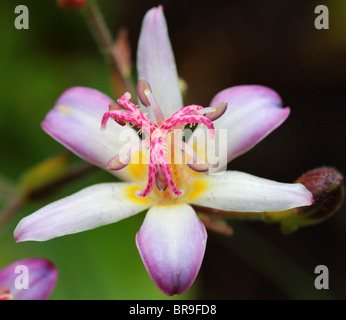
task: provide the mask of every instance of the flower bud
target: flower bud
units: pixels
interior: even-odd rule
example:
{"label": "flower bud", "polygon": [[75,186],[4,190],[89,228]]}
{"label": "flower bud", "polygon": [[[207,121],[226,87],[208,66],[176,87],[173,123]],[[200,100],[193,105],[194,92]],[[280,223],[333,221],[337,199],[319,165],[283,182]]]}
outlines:
{"label": "flower bud", "polygon": [[342,203],[344,198],[344,191],[343,178],[342,174],[333,168],[322,167],[307,172],[297,179],[296,182],[302,184],[313,194],[314,202],[312,205],[303,207],[295,208],[287,211],[288,214],[284,214],[285,218],[280,221],[282,230],[285,233],[291,233],[300,227],[315,224],[323,221],[333,215],[338,210]]}
{"label": "flower bud", "polygon": [[87,0],[58,0],[58,4],[62,7],[69,8],[82,8],[85,4]]}

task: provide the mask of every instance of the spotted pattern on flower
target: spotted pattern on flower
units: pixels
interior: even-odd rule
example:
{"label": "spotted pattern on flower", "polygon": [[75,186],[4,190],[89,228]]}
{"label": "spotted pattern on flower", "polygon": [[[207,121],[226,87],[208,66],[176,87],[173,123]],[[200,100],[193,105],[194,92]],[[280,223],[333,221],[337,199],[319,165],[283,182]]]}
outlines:
{"label": "spotted pattern on flower", "polygon": [[[116,111],[114,104],[110,104],[110,110],[104,114],[101,124],[101,128],[105,128],[107,123],[110,118],[116,120],[117,122],[122,121],[138,127],[148,136],[144,141],[140,141],[136,147],[129,150],[125,162],[120,160],[120,155],[115,155],[109,162],[108,168],[111,170],[117,170],[121,169],[128,164],[132,154],[145,146],[149,146],[150,150],[150,158],[147,187],[142,191],[137,190],[135,194],[139,197],[145,197],[150,194],[158,180],[163,180],[173,195],[179,197],[183,195],[184,191],[177,188],[174,182],[170,167],[165,155],[167,148],[167,140],[174,129],[182,128],[188,124],[204,124],[209,130],[210,137],[214,138],[215,133],[213,123],[205,114],[216,112],[217,108],[204,108],[199,105],[192,105],[184,107],[176,112],[165,121],[161,111],[150,89],[150,85],[147,82],[143,89],[143,85],[138,85],[138,95],[145,105],[152,108],[156,117],[157,125],[153,122],[138,108],[130,101],[131,95],[127,92],[117,100],[118,104],[125,108],[117,107]],[[188,149],[185,143],[181,141],[176,143],[182,149],[186,151]],[[196,158],[196,153],[191,155]],[[141,78],[141,82],[146,81]],[[166,189],[161,187],[160,189]]]}

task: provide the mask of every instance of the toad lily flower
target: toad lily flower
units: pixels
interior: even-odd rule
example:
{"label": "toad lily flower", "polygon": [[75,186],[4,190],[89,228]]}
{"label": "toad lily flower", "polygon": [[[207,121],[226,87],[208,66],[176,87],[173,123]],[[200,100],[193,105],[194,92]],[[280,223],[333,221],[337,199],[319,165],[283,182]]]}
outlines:
{"label": "toad lily flower", "polygon": [[[16,241],[41,241],[94,228],[121,220],[149,208],[142,225],[136,236],[136,243],[143,262],[149,274],[157,286],[167,295],[181,294],[191,286],[197,275],[205,252],[207,231],[191,205],[196,205],[224,210],[246,212],[280,211],[312,204],[312,194],[302,185],[281,183],[260,178],[241,172],[229,171],[214,175],[192,170],[204,171],[208,168],[195,162],[203,157],[207,144],[194,146],[191,141],[205,130],[195,130],[188,143],[173,138],[172,130],[183,127],[188,123],[202,123],[209,132],[209,140],[219,135],[218,130],[223,129],[227,131],[227,162],[250,149],[283,122],[289,114],[289,108],[282,108],[281,98],[271,89],[256,85],[232,87],[217,94],[211,103],[211,109],[195,105],[183,107],[174,57],[169,39],[162,6],[147,12],[143,22],[138,46],[137,67],[140,79],[137,88],[141,109],[137,108],[130,100],[130,96],[127,92],[115,103],[107,96],[93,89],[78,87],[72,88],[63,93],[52,110],[48,114],[42,124],[44,130],[55,139],[82,158],[111,172],[126,182],[100,184],[88,187],[70,196],[48,205],[20,221],[14,233]],[[173,153],[189,153],[190,165],[174,163]],[[124,149],[124,137],[131,138],[131,147]],[[143,132],[143,140],[139,137],[132,125]],[[174,149],[170,157],[166,154]],[[139,109],[148,110],[143,114]]]}
{"label": "toad lily flower", "polygon": [[31,258],[18,261],[7,266],[0,271],[0,300],[44,300],[48,298],[55,286],[57,279],[57,270],[53,264],[48,260],[35,258]]}

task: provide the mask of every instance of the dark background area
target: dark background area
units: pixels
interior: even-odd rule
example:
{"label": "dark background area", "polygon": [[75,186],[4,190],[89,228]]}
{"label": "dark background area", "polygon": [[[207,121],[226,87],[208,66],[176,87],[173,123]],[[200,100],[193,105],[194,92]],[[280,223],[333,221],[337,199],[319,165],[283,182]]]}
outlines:
{"label": "dark background area", "polygon": [[[217,1],[211,2],[189,1],[184,2],[166,1],[164,7],[180,76],[188,83],[188,100],[207,105],[215,94],[226,87],[243,84],[261,84],[272,88],[280,94],[285,104],[291,108],[291,115],[283,125],[252,150],[229,164],[229,169],[239,170],[280,181],[290,182],[309,169],[325,165],[335,167],[342,173],[346,172],[345,152],[346,86],[346,4],[341,1],[271,1]],[[244,222],[247,226],[246,230],[237,230],[238,221],[234,226],[234,239],[220,241],[220,237],[210,234],[208,248],[202,269],[202,298],[251,299],[287,299],[289,293],[268,280],[272,276],[260,268],[263,259],[280,260],[283,253],[312,277],[316,265],[325,264],[330,270],[330,292],[337,298],[346,298],[346,263],[345,244],[346,213],[344,205],[333,218],[319,225],[301,229],[291,235],[282,235],[277,226]],[[132,21],[130,30],[138,30],[140,18],[132,19],[138,13],[140,17],[149,5],[156,2],[142,1],[128,1],[124,10],[125,20]],[[318,4],[325,4],[329,9],[329,30],[317,30],[313,24],[318,15],[313,12]],[[256,259],[259,243],[251,242],[254,236],[259,236],[276,248],[270,253],[281,255],[272,257],[264,252],[261,258]],[[305,283],[293,278],[298,293]],[[233,241],[244,248],[230,249],[228,244]],[[295,271],[287,269],[289,279]],[[132,41],[132,34],[131,39],[135,48],[136,35]],[[301,297],[299,292],[295,297]]]}
{"label": "dark background area", "polygon": [[[319,166],[332,166],[345,175],[346,63],[346,2],[337,0],[320,2],[291,0],[235,1],[114,1],[98,0],[99,5],[114,35],[121,25],[128,28],[134,61],[142,18],[147,10],[159,4],[163,4],[179,74],[189,84],[185,104],[196,103],[207,106],[215,94],[230,86],[245,84],[259,84],[268,86],[280,94],[286,106],[290,106],[291,114],[285,123],[252,150],[229,164],[229,169],[244,171],[259,176],[283,182],[292,182],[304,172]],[[3,69],[1,79],[2,90],[0,120],[1,146],[1,173],[14,180],[18,179],[20,173],[42,159],[63,150],[40,130],[39,123],[61,93],[70,86],[81,85],[90,86],[110,94],[108,71],[83,19],[83,14],[75,10],[64,10],[56,6],[55,1],[21,1],[30,9],[30,31],[17,31],[13,26],[15,1],[4,1],[1,5],[1,25]],[[346,299],[346,208],[344,204],[335,215],[323,223],[301,229],[290,235],[282,235],[278,225],[243,221],[229,222],[234,228],[234,235],[228,239],[209,231],[207,250],[193,297],[207,299]],[[314,270],[317,265],[326,265],[329,269],[330,289],[318,291],[314,287]],[[329,30],[318,30],[314,27],[315,7],[324,3],[329,9]],[[61,288],[55,297],[65,297]],[[34,255],[38,247],[36,243],[30,252]],[[128,295],[115,297],[132,298],[130,288]],[[30,214],[29,209],[19,214]],[[116,229],[107,229],[110,235]],[[139,219],[132,224],[140,225]],[[134,242],[134,233],[129,238]]]}

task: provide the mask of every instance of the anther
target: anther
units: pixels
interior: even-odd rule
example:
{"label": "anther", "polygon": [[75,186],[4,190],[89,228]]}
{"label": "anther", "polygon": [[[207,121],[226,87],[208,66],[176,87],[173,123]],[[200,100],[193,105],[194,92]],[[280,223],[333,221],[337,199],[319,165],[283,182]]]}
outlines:
{"label": "anther", "polygon": [[166,190],[168,186],[161,168],[159,164],[158,167],[156,178],[156,185],[159,191],[164,191]]}
{"label": "anther", "polygon": [[143,78],[138,81],[137,88],[137,92],[139,99],[143,105],[147,107],[151,107],[152,110],[156,119],[157,125],[162,125],[160,124],[164,123],[165,119],[161,110],[158,104],[153,95],[152,90],[150,84]]}
{"label": "anther", "polygon": [[107,169],[110,170],[118,170],[122,169],[128,165],[131,159],[131,155],[130,157],[127,153],[123,154],[119,154],[110,159],[107,163]]}
{"label": "anther", "polygon": [[144,79],[143,78],[139,80],[137,84],[137,91],[138,97],[141,102],[145,107],[149,107],[150,105],[150,103],[146,94],[144,93],[147,92],[148,94],[148,89],[150,93],[151,92],[151,88],[149,83]]}
{"label": "anther", "polygon": [[206,161],[203,162],[205,163],[194,163],[190,158],[187,162],[188,167],[193,170],[197,172],[205,172],[209,170],[210,164]]}
{"label": "anther", "polygon": [[[123,108],[118,104],[114,102],[111,102],[109,105],[109,111],[116,110],[124,110],[124,108]],[[119,119],[114,119],[116,118],[112,119],[117,122],[119,125],[124,126],[126,125],[126,121]]]}
{"label": "anther", "polygon": [[213,121],[221,117],[225,112],[227,108],[228,104],[225,102],[221,102],[216,105],[210,108],[214,108],[215,110],[215,111],[210,113],[206,113],[205,116],[206,117],[212,121]]}

